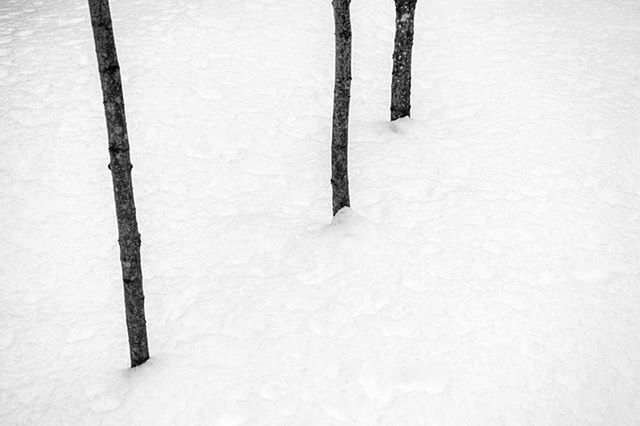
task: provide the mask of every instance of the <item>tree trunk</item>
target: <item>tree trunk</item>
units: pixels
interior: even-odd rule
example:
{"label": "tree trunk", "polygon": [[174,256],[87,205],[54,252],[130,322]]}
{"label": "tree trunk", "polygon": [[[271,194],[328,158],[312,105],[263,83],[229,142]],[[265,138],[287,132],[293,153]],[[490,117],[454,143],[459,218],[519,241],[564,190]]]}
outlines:
{"label": "tree trunk", "polygon": [[143,363],[149,358],[145,315],[140,252],[141,239],[138,230],[132,185],[130,156],[119,64],[117,58],[108,0],[89,0],[90,12],[103,95],[103,102],[105,111],[110,158],[109,168],[111,171],[114,191],[124,289],[125,306],[131,364],[133,368]]}
{"label": "tree trunk", "polygon": [[332,199],[334,216],[342,208],[350,205],[348,173],[348,131],[350,96],[351,80],[351,30],[349,6],[351,0],[333,0],[335,24],[335,76],[331,156],[332,164],[332,176],[331,180],[333,193]]}
{"label": "tree trunk", "polygon": [[396,18],[396,28],[393,58],[392,86],[391,103],[391,121],[395,120],[399,118],[410,116],[411,80],[411,66],[412,50],[414,31],[414,21],[415,9],[417,0],[395,0]]}

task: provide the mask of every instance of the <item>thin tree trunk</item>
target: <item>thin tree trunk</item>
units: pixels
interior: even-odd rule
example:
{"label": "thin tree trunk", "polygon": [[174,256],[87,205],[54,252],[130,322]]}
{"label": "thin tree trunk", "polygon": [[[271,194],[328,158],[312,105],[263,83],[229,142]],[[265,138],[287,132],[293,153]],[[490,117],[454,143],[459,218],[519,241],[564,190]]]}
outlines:
{"label": "thin tree trunk", "polygon": [[414,23],[415,9],[417,0],[395,0],[396,18],[396,28],[393,58],[392,86],[391,103],[391,120],[410,116],[411,80],[411,68],[412,50],[414,31]]}
{"label": "thin tree trunk", "polygon": [[332,164],[332,176],[331,180],[333,193],[332,199],[334,216],[342,208],[350,205],[348,173],[348,134],[351,76],[351,38],[352,38],[349,8],[351,0],[333,0],[335,24],[335,76],[331,156]]}
{"label": "thin tree trunk", "polygon": [[140,252],[141,239],[138,230],[132,185],[129,146],[119,65],[117,57],[108,0],[89,0],[89,5],[102,89],[108,136],[110,159],[109,169],[111,170],[116,208],[125,303],[126,318],[131,362],[132,367],[138,366],[149,359],[145,314]]}

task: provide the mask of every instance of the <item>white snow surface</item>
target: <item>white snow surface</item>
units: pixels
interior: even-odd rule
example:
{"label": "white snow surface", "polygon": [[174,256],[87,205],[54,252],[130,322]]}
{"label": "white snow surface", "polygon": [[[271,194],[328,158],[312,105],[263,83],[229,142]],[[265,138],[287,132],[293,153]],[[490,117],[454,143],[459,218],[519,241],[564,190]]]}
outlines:
{"label": "white snow surface", "polygon": [[354,54],[350,141],[351,206],[331,220],[329,152],[333,82],[333,14],[329,0],[112,0],[111,7],[123,77],[142,250],[151,361],[139,368],[129,369],[119,257],[104,117],[88,9],[83,0],[4,0],[0,5],[0,421],[5,425],[87,424],[286,425],[640,424],[640,3],[636,0],[419,0],[417,9],[414,53],[412,119],[387,122],[395,11],[391,0],[353,1],[352,10]]}

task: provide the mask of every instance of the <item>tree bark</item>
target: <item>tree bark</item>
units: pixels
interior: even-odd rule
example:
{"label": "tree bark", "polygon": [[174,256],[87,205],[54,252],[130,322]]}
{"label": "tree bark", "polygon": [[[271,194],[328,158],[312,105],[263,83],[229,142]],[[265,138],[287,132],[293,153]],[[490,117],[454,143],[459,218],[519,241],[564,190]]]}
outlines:
{"label": "tree bark", "polygon": [[149,359],[145,314],[140,252],[141,241],[137,223],[131,176],[131,166],[123,96],[121,84],[120,69],[117,57],[108,0],[88,0],[101,82],[108,137],[110,160],[109,169],[111,169],[117,218],[126,315],[131,365],[134,368]]}
{"label": "tree bark", "polygon": [[332,164],[332,175],[331,179],[333,195],[332,200],[334,215],[345,206],[350,206],[348,171],[348,139],[351,75],[351,41],[352,37],[349,6],[351,0],[333,0],[335,27],[335,75],[331,156]]}
{"label": "tree bark", "polygon": [[410,116],[411,80],[411,68],[412,50],[414,31],[414,23],[415,9],[417,0],[395,0],[396,18],[396,29],[394,45],[392,81],[391,108],[391,120]]}

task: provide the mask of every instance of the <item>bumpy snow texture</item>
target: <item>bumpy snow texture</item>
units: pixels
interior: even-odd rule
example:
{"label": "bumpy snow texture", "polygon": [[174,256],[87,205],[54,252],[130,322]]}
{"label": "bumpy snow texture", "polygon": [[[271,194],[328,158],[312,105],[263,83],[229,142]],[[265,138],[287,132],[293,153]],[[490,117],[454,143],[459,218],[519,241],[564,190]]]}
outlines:
{"label": "bumpy snow texture", "polygon": [[111,5],[122,70],[132,152],[134,186],[141,233],[151,361],[130,371],[104,116],[87,4],[81,0],[4,0],[0,12],[0,424],[414,425],[427,424],[639,424],[640,416],[640,4],[634,0],[434,0],[418,2],[415,31],[412,118],[388,123],[394,21],[392,0],[352,1],[354,55],[350,142],[351,206],[331,221],[330,148],[333,64],[333,17],[330,0],[113,0]]}

